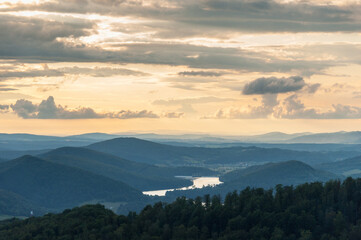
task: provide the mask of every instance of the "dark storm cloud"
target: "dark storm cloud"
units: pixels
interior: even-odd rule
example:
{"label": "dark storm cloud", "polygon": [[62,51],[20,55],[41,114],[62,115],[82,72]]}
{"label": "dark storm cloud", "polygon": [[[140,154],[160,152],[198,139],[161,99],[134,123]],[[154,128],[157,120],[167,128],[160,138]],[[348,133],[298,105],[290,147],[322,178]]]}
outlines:
{"label": "dark storm cloud", "polygon": [[[73,110],[67,108],[66,106],[56,105],[54,99],[51,95],[48,99],[44,100],[39,104],[35,104],[28,100],[23,99],[17,100],[15,104],[11,104],[10,107],[19,117],[26,119],[91,119],[108,118],[123,119],[146,118],[158,118],[162,117],[152,111],[144,110],[139,111],[123,110],[118,112],[96,113],[92,108],[84,107],[79,107]],[[163,117],[174,118],[183,116],[181,113],[166,113],[161,116]],[[10,108],[4,108],[8,105],[2,105],[5,111]]]}
{"label": "dark storm cloud", "polygon": [[297,91],[301,89],[306,86],[305,82],[302,77],[298,76],[291,76],[293,77],[283,78],[270,77],[268,78],[259,78],[245,85],[242,93],[246,95],[261,94],[273,94],[291,92]]}

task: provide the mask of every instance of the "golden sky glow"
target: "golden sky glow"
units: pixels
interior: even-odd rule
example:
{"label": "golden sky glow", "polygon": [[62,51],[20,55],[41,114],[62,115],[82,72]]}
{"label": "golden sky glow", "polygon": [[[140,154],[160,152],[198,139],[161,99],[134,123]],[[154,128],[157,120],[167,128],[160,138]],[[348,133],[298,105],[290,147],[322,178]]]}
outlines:
{"label": "golden sky glow", "polygon": [[115,133],[132,131],[169,133],[178,132],[199,132],[219,134],[249,134],[275,131],[290,132],[328,132],[344,130],[360,130],[361,116],[361,33],[361,1],[267,1],[259,0],[151,1],[87,0],[39,1],[0,1],[0,132],[22,132],[63,135],[90,132],[104,132]]}

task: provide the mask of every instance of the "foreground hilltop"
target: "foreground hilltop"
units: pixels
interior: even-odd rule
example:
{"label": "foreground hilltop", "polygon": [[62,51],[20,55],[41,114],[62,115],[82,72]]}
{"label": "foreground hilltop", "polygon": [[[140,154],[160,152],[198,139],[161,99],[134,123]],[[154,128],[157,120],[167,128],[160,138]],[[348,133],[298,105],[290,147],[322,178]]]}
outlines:
{"label": "foreground hilltop", "polygon": [[324,184],[318,183],[303,184],[294,188],[277,186],[275,191],[269,190],[247,188],[239,193],[235,192],[227,194],[224,201],[217,196],[192,199],[180,198],[170,204],[158,203],[146,206],[139,215],[131,213],[126,216],[119,216],[99,205],[89,205],[64,211],[60,214],[49,214],[43,217],[31,218],[24,220],[9,220],[5,222],[0,222],[0,239],[14,240],[37,239],[134,239],[242,239],[287,239],[294,240],[313,239],[328,240],[345,239],[354,240],[361,239],[361,228],[359,224],[361,220],[361,199],[361,179],[354,180],[348,177],[344,182],[336,181],[331,181]]}

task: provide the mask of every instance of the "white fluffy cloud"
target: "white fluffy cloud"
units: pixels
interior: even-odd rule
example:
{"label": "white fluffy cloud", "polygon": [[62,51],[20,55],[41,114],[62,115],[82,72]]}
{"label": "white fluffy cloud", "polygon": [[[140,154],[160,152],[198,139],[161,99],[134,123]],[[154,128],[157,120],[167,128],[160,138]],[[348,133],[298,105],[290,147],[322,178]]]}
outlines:
{"label": "white fluffy cloud", "polygon": [[248,106],[247,109],[239,109],[235,108],[227,109],[222,109],[217,112],[215,116],[217,118],[243,119],[251,119],[266,118],[273,113],[274,109],[274,107],[278,105],[277,95],[275,94],[266,94],[262,96],[262,101],[260,106]]}
{"label": "white fluffy cloud", "polygon": [[[17,100],[15,104],[11,104],[10,107],[19,117],[26,119],[86,119],[109,118],[123,119],[144,118],[158,118],[162,117],[175,118],[183,116],[181,113],[166,113],[162,115],[159,115],[151,111],[146,110],[136,111],[127,110],[123,110],[116,112],[98,113],[91,108],[87,107],[79,107],[75,109],[70,109],[66,107],[60,105],[56,105],[54,99],[51,95],[48,99],[44,100],[39,104],[35,104],[30,101],[23,99]],[[4,110],[9,109],[9,106],[5,105],[1,105]]]}
{"label": "white fluffy cloud", "polygon": [[277,100],[277,95],[262,95],[262,102],[260,106],[253,106],[249,105],[244,109],[237,108],[221,109],[217,111],[215,115],[210,118],[244,119],[274,118],[278,119],[361,119],[361,108],[356,106],[337,104],[333,104],[329,110],[325,111],[316,108],[306,107],[302,101],[295,94],[286,98],[281,102]]}

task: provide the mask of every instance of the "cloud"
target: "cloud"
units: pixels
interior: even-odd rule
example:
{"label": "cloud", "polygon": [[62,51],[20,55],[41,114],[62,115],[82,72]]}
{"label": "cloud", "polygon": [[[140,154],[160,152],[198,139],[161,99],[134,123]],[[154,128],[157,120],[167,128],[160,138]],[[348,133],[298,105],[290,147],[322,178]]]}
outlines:
{"label": "cloud", "polygon": [[108,77],[117,75],[134,76],[148,76],[149,74],[138,71],[122,68],[98,67],[91,68],[69,67],[51,69],[46,66],[48,65],[44,65],[44,69],[30,69],[23,71],[8,71],[0,72],[0,79],[4,80],[12,78],[22,78],[45,77],[56,77],[68,75],[86,75],[94,77]]}
{"label": "cloud", "polygon": [[30,95],[20,93],[16,92],[9,91],[5,91],[0,94],[0,101],[5,101],[21,99],[26,99],[24,98],[30,99],[34,99],[34,97]]}
{"label": "cloud", "polygon": [[174,88],[182,89],[183,90],[196,91],[200,91],[200,89],[195,87],[193,84],[171,84],[170,86]]}
{"label": "cloud", "polygon": [[8,112],[8,111],[10,107],[11,106],[7,105],[0,104],[0,113],[4,113]]}
{"label": "cloud", "polygon": [[159,115],[156,114],[151,111],[144,110],[140,111],[134,111],[126,110],[122,110],[122,111],[115,113],[109,113],[105,115],[106,117],[111,118],[125,119],[142,118],[159,118]]}
{"label": "cloud", "polygon": [[97,114],[94,110],[90,108],[86,108],[82,107],[75,110],[68,110],[67,108],[60,105],[56,105],[53,97],[51,95],[47,100],[43,100],[39,105],[35,104],[30,101],[23,99],[17,100],[16,103],[11,105],[12,110],[20,117],[26,119],[82,119],[101,118],[102,116]]}
{"label": "cloud", "polygon": [[341,31],[346,32],[360,31],[361,27],[357,18],[361,5],[350,1],[341,5],[323,4],[317,4],[317,1],[292,1],[287,3],[275,0],[227,0],[219,1],[215,0],[193,1],[186,0],[174,1],[169,0],[161,1],[112,1],[84,0],[80,1],[64,0],[62,1],[48,1],[32,4],[14,4],[8,3],[1,11],[8,11],[33,10],[68,13],[94,13],[104,15],[136,17],[146,19],[150,22],[160,22],[149,26],[152,30],[156,30],[156,36],[167,37],[178,36],[201,36],[211,31],[221,36],[220,31],[247,32],[337,32]]}
{"label": "cloud", "polygon": [[191,113],[196,111],[193,107],[194,104],[202,104],[220,102],[234,101],[234,99],[230,98],[221,98],[210,96],[208,97],[191,98],[177,99],[160,100],[156,100],[152,103],[156,105],[171,106],[181,106],[180,111]]}
{"label": "cloud", "polygon": [[224,119],[222,118],[233,119],[251,119],[266,118],[273,113],[274,109],[279,103],[277,99],[277,95],[275,94],[266,94],[262,96],[262,102],[260,106],[258,106],[254,107],[249,105],[247,109],[242,110],[242,109],[235,108],[225,109],[218,110],[215,116],[215,118]]}
{"label": "cloud", "polygon": [[[54,99],[51,95],[48,99],[44,100],[39,104],[35,104],[30,101],[23,99],[17,100],[15,104],[11,104],[10,107],[19,117],[26,119],[89,119],[110,118],[123,119],[146,118],[160,118],[160,115],[147,110],[135,111],[127,110],[123,110],[116,112],[99,113],[95,112],[92,108],[84,107],[79,107],[75,109],[69,109],[60,105],[56,105]],[[180,113],[166,113],[161,116],[163,117],[174,118],[183,115]],[[6,105],[2,105],[5,110],[9,109],[9,105],[6,109]]]}
{"label": "cloud", "polygon": [[320,43],[310,44],[302,46],[292,45],[283,47],[283,51],[287,53],[287,52],[292,53],[288,56],[291,61],[299,59],[311,59],[315,57],[315,56],[324,57],[326,56],[327,59],[332,59],[339,62],[339,65],[343,65],[348,63],[361,64],[361,46],[358,41],[352,43],[340,42],[324,44]]}
{"label": "cloud", "polygon": [[[4,34],[0,34],[0,59],[15,59],[19,62],[100,62],[125,64],[127,63],[156,64],[180,66],[202,69],[217,69],[256,72],[287,72],[308,73],[322,70],[339,64],[330,60],[310,60],[306,61],[302,59],[289,61],[288,59],[282,59],[264,52],[248,50],[232,47],[209,47],[176,42],[151,41],[147,39],[143,42],[124,43],[120,41],[104,39],[101,46],[97,46],[84,43],[81,39],[92,34],[97,27],[93,21],[75,19],[70,17],[63,21],[49,20],[25,17],[17,17],[9,15],[0,15],[0,31]],[[35,75],[48,74],[48,76],[58,76],[64,74],[61,69],[49,70],[41,72],[34,71],[29,73]],[[195,71],[189,74],[200,74],[207,75],[206,71]],[[99,68],[97,72],[93,71],[90,73],[96,76],[101,76]],[[63,71],[71,71],[71,69],[63,69]],[[118,70],[109,69],[109,72]]]}
{"label": "cloud", "polygon": [[184,113],[174,112],[169,112],[171,113],[167,113],[163,114],[164,117],[169,118],[180,118],[184,116]]}
{"label": "cloud", "polygon": [[315,84],[307,84],[305,90],[307,93],[313,94],[317,92],[321,86],[321,84],[317,83]]}
{"label": "cloud", "polygon": [[36,114],[35,114],[37,110],[37,106],[35,105],[30,101],[23,99],[19,99],[21,100],[17,100],[16,103],[11,105],[12,110],[20,117],[25,118],[36,118]]}
{"label": "cloud", "polygon": [[183,72],[179,72],[178,75],[183,76],[194,76],[211,77],[218,77],[223,75],[225,74],[221,72],[207,71],[185,71]]}
{"label": "cloud", "polygon": [[4,87],[0,88],[0,92],[4,92],[18,90],[15,88],[2,88]]}
{"label": "cloud", "polygon": [[[361,4],[322,5],[307,1],[293,1],[288,3],[274,0],[233,0],[217,1],[213,0],[195,1],[184,0],[176,1],[137,1],[66,0],[62,1],[48,1],[28,4],[10,3],[3,4],[0,10],[9,14],[1,14],[0,21],[0,57],[4,59],[15,59],[22,61],[98,62],[160,64],[191,67],[201,69],[230,69],[245,72],[290,72],[294,75],[307,76],[324,71],[330,67],[343,64],[347,61],[360,62],[360,55],[350,50],[356,46],[346,43],[339,46],[326,46],[322,47],[303,45],[297,50],[302,53],[302,48],[309,57],[296,59],[291,56],[281,57],[285,52],[293,53],[292,49],[285,50],[280,55],[247,49],[241,49],[225,42],[224,47],[207,47],[188,43],[180,44],[179,39],[189,36],[200,36],[206,39],[215,37],[230,40],[233,36],[251,32],[263,33],[274,32],[360,32],[361,26],[358,17]],[[120,29],[115,31],[125,31],[127,36],[110,38],[103,36],[101,42],[84,41],[89,35],[96,35],[96,31],[100,29],[102,21]],[[71,18],[69,14],[49,14],[49,19],[34,17],[23,17],[10,15],[20,10],[68,13],[82,13]],[[180,73],[180,76],[190,76],[217,77],[222,71],[191,71]],[[89,13],[112,16],[101,20],[87,20],[79,19]],[[322,58],[324,53],[342,55],[342,49],[346,49],[348,57],[345,61],[331,57]],[[127,23],[118,23],[118,16],[143,20]],[[172,37],[178,41],[168,40]],[[50,72],[55,75],[62,73]],[[217,44],[210,46],[221,46]]]}
{"label": "cloud", "polygon": [[42,19],[34,17],[24,17],[2,14],[0,17],[0,32],[3,32],[0,36],[0,57],[4,59],[19,59],[23,61],[32,61],[47,60],[58,61],[64,59],[75,62],[79,59],[83,59],[97,51],[93,48],[86,46],[85,44],[75,40],[81,37],[85,37],[95,33],[95,24],[91,21],[71,17],[67,17],[54,19]]}
{"label": "cloud", "polygon": [[259,78],[253,81],[246,84],[243,89],[242,93],[246,95],[261,94],[272,94],[292,92],[297,91],[301,89],[306,86],[306,85],[302,77],[298,76],[291,76],[293,77],[283,78],[270,77],[268,78]]}
{"label": "cloud", "polygon": [[310,107],[306,107],[302,101],[295,94],[286,98],[281,102],[277,100],[277,94],[266,94],[262,96],[262,102],[260,106],[253,106],[249,105],[244,109],[236,108],[220,109],[212,116],[203,118],[230,119],[264,119],[268,118],[285,119],[361,119],[361,107],[338,104],[333,104],[329,110],[325,111]]}
{"label": "cloud", "polygon": [[257,52],[249,50],[231,47],[227,48],[223,47],[211,47],[187,44],[171,43],[134,43],[132,44],[116,44],[111,46],[122,49],[115,56],[115,53],[107,53],[109,62],[114,55],[114,61],[119,62],[172,65],[177,66],[187,66],[191,68],[206,69],[214,69],[233,70],[251,72],[297,72],[301,73],[306,72],[309,74],[310,68],[318,71],[337,65],[335,62],[323,60],[297,60],[291,61],[279,58],[264,52]]}
{"label": "cloud", "polygon": [[297,95],[292,95],[283,100],[283,105],[279,107],[275,112],[274,116],[278,118],[291,119],[361,119],[361,108],[359,107],[347,105],[337,104],[333,104],[331,109],[325,112],[322,112],[314,108],[306,108]]}

